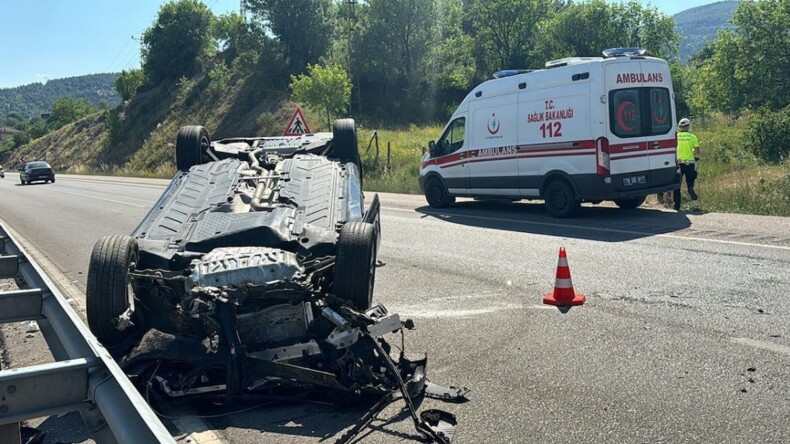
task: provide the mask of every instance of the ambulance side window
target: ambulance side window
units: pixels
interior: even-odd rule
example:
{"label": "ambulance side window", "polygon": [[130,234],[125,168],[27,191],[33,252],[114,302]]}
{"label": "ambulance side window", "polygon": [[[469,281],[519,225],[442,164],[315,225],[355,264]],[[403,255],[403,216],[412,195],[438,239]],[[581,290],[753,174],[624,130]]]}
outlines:
{"label": "ambulance side window", "polygon": [[433,157],[443,156],[454,152],[463,147],[465,132],[465,117],[461,117],[453,121],[442,136],[436,143],[436,148]]}

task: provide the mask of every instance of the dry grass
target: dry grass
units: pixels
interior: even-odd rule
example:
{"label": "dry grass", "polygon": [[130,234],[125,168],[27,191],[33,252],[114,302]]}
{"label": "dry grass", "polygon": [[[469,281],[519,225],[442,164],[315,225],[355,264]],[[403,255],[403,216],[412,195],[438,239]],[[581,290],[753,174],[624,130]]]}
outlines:
{"label": "dry grass", "polygon": [[[790,161],[784,165],[774,166],[761,166],[725,173],[720,175],[700,174],[699,185],[696,187],[700,196],[699,204],[693,206],[705,211],[714,211],[781,216],[790,216]],[[700,166],[701,173],[705,171],[704,166]]]}

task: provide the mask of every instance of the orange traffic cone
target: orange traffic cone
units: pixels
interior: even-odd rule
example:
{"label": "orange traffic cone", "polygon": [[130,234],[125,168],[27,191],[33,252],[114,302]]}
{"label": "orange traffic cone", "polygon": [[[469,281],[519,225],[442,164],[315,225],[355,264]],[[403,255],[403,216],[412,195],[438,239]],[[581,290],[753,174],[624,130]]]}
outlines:
{"label": "orange traffic cone", "polygon": [[542,303],[552,305],[560,306],[583,305],[586,299],[585,295],[581,293],[575,293],[572,282],[566,254],[565,248],[561,247],[559,251],[559,256],[554,291],[545,295]]}

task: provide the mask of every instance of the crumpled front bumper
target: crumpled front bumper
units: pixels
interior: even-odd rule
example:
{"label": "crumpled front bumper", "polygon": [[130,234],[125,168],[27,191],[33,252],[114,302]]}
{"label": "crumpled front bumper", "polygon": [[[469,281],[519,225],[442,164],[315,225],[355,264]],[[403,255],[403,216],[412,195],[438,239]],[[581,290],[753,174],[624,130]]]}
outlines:
{"label": "crumpled front bumper", "polygon": [[[248,352],[233,330],[236,321],[228,310],[219,310],[218,320],[225,335],[218,342],[150,329],[122,360],[122,366],[130,376],[149,390],[152,381],[164,398],[180,398],[194,396],[221,398],[228,404],[243,397],[256,396],[267,399],[273,397],[298,399],[324,392],[327,399],[347,402],[354,398],[379,398],[357,425],[346,433],[338,442],[351,442],[376,414],[392,402],[403,400],[409,411],[416,430],[428,440],[439,443],[450,443],[455,432],[456,418],[450,413],[438,410],[417,411],[417,400],[426,397],[448,402],[465,402],[469,389],[442,386],[429,381],[426,375],[427,358],[408,360],[402,347],[398,358],[392,358],[391,347],[383,336],[415,327],[410,320],[402,321],[397,314],[388,312],[384,305],[376,305],[362,314],[345,305],[331,305],[320,299],[312,304],[325,304],[318,312],[334,327],[327,336],[276,348]],[[224,369],[220,378],[211,381],[207,376],[219,368]],[[183,369],[185,365],[192,369],[185,374]]]}

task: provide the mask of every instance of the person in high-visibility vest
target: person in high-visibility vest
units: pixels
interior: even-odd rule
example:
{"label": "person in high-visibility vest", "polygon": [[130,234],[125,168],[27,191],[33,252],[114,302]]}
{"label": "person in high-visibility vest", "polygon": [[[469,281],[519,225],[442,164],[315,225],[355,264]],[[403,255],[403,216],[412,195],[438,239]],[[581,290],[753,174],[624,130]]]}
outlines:
{"label": "person in high-visibility vest", "polygon": [[[698,196],[695,191],[694,187],[697,176],[696,165],[700,157],[700,148],[698,138],[688,131],[692,122],[687,118],[682,118],[678,123],[677,146],[677,160],[681,176],[685,176],[689,197],[693,200],[697,200]],[[681,203],[681,190],[679,186],[673,193],[674,209],[679,211]]]}

